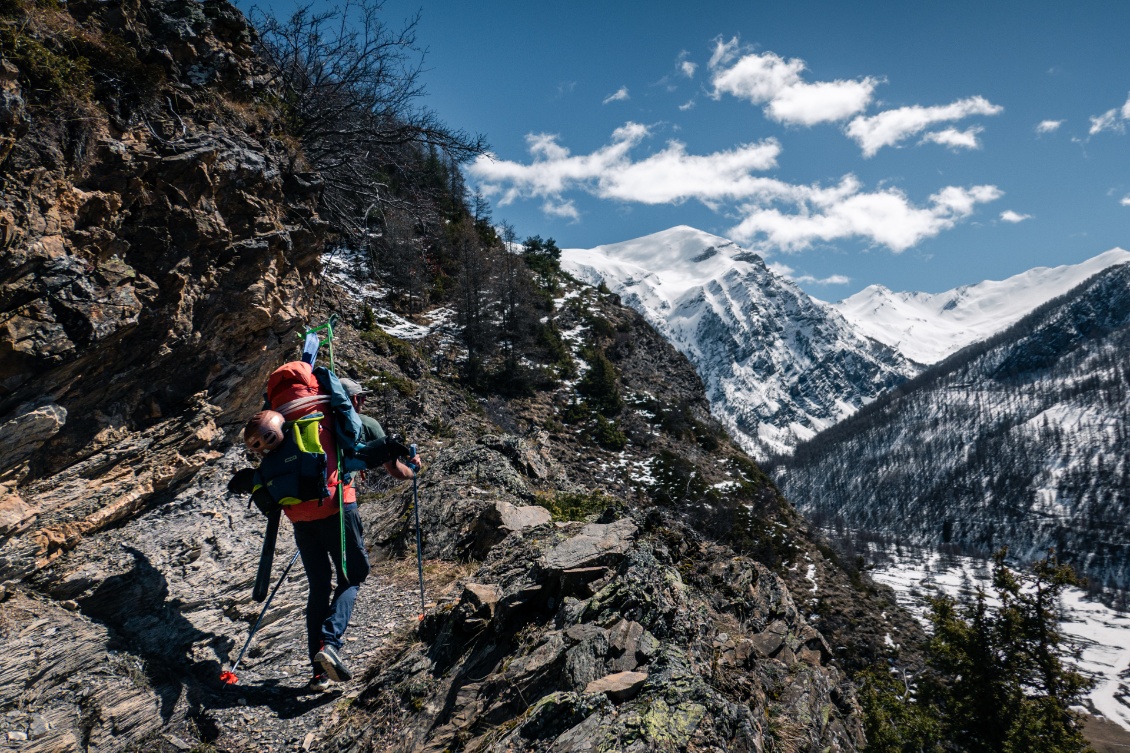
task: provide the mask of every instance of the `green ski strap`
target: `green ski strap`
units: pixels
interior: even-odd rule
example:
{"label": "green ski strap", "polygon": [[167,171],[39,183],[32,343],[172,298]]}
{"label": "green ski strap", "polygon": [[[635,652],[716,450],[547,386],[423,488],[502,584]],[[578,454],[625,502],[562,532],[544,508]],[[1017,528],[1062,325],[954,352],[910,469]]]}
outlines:
{"label": "green ski strap", "polygon": [[[344,476],[342,464],[342,450],[339,443],[335,441],[338,478],[338,490],[341,573],[345,582],[349,584],[349,578],[347,570],[346,545],[346,538],[344,516],[345,501],[344,496]],[[337,320],[337,313],[330,316],[326,323],[309,329],[299,336],[304,339],[310,333],[317,334],[321,343],[327,346],[330,372],[336,374],[333,351],[333,327]]]}

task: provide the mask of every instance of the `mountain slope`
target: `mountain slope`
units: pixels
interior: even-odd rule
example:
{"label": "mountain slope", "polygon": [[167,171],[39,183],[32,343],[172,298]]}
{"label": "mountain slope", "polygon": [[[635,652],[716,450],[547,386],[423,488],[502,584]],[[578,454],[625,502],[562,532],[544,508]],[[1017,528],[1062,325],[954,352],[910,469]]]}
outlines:
{"label": "mountain slope", "polygon": [[759,457],[789,450],[796,442],[832,425],[914,372],[914,367],[895,351],[857,334],[843,317],[768,269],[760,257],[723,238],[682,226],[638,239],[586,249],[563,250],[562,268],[595,285],[602,281],[648,321],[693,363],[704,382],[714,413],[747,450]]}
{"label": "mountain slope", "polygon": [[1130,535],[1124,521],[1130,510],[1130,431],[1130,371],[1124,361],[1130,342],[1130,264],[1108,268],[1061,298],[1052,300],[999,335],[960,352],[798,449],[794,458],[783,459],[775,474],[788,496],[817,521],[910,540],[932,546],[953,545],[985,552],[1007,544],[1019,557],[1035,556],[1050,546],[1100,583],[1125,588],[1130,584]]}
{"label": "mountain slope", "polygon": [[1130,262],[1130,252],[1115,248],[1077,265],[1035,268],[1001,281],[987,281],[936,294],[913,292],[893,292],[880,285],[873,285],[848,298],[831,305],[862,334],[895,348],[912,361],[923,364],[933,364],[974,342],[987,338],[1009,326],[1046,301],[1064,294],[1093,275],[1110,266]]}

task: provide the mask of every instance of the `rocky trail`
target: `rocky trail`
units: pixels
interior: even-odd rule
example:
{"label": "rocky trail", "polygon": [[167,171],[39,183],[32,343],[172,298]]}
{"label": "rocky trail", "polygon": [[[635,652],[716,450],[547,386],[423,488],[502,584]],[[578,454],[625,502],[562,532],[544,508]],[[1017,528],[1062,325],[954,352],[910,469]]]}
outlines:
{"label": "rocky trail", "polygon": [[[309,750],[360,691],[367,668],[391,637],[416,628],[419,605],[414,563],[386,562],[376,567],[361,590],[344,652],[356,678],[319,695],[305,689],[311,672],[305,653],[304,609],[306,588],[301,562],[296,562],[275,598],[238,671],[239,684],[225,687],[218,680],[220,671],[231,667],[261,607],[250,598],[262,529],[262,517],[222,489],[241,453],[232,449],[224,459],[200,475],[197,484],[120,527],[83,543],[31,580],[31,587],[12,587],[3,606],[0,638],[6,647],[0,661],[0,749],[40,752],[132,747],[147,739],[160,750],[188,750],[205,743],[223,750]],[[272,578],[277,582],[294,551],[286,527],[282,529]]]}

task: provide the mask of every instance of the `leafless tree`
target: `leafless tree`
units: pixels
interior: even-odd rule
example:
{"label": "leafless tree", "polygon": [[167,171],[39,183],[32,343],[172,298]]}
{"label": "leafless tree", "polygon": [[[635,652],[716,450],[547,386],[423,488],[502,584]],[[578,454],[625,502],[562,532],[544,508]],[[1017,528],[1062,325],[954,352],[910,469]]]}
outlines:
{"label": "leafless tree", "polygon": [[388,206],[417,212],[423,205],[413,193],[426,190],[420,167],[436,152],[457,165],[485,151],[484,137],[449,128],[419,102],[424,90],[420,77],[426,52],[416,41],[417,14],[398,28],[385,23],[382,0],[346,0],[345,4],[318,11],[312,3],[301,8],[284,21],[257,7],[250,15],[259,32],[258,47],[268,69],[284,129],[300,141],[305,158],[324,180],[323,213],[341,234],[361,237]]}

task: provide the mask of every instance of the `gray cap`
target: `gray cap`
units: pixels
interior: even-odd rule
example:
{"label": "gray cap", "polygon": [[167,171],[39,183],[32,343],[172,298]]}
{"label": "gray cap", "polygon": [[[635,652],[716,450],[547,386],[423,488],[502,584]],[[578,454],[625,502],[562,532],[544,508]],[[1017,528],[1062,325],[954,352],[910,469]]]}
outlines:
{"label": "gray cap", "polygon": [[356,381],[347,377],[339,378],[339,380],[348,397],[354,397],[360,395],[366,395],[371,394],[371,391],[364,388]]}

